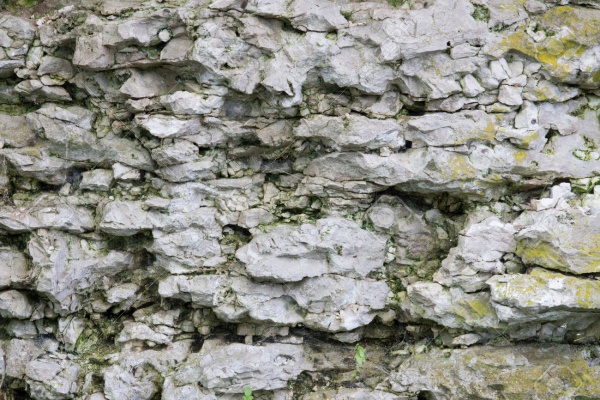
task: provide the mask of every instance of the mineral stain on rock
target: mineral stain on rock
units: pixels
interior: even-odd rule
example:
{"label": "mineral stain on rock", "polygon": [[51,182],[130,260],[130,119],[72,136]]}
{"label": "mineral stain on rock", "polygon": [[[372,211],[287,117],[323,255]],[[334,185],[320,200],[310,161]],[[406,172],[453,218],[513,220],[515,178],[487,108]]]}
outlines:
{"label": "mineral stain on rock", "polygon": [[600,399],[600,216],[600,10],[586,1],[333,0],[101,0],[0,0],[0,398],[115,400],[241,399],[298,400],[335,399]]}

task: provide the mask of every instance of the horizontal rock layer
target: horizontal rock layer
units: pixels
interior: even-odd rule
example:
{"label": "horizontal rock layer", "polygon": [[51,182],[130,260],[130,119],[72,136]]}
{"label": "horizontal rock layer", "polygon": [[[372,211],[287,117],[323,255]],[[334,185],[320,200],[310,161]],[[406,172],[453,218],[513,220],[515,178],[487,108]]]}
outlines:
{"label": "horizontal rock layer", "polygon": [[600,8],[592,1],[403,0],[343,1],[153,0],[53,1],[0,0],[0,388],[1,398],[116,400],[145,399],[338,399],[597,398],[600,327],[600,189]]}

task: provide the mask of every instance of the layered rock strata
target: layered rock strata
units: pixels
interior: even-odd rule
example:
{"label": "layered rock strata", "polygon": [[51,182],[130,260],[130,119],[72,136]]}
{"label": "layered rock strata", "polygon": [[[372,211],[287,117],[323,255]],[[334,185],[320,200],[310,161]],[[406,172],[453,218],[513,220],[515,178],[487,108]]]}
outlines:
{"label": "layered rock strata", "polygon": [[600,7],[594,1],[407,0],[344,1],[320,0],[102,0],[4,0],[0,22],[0,398],[115,400],[196,399],[268,399],[592,399],[600,397],[600,149]]}

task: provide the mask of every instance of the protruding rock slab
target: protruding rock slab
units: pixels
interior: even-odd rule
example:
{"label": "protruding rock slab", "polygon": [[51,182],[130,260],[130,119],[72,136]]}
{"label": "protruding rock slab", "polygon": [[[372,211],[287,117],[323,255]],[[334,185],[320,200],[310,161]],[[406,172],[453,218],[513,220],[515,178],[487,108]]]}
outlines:
{"label": "protruding rock slab", "polygon": [[368,231],[362,229],[355,222],[339,218],[328,218],[317,221],[316,225],[305,224],[299,227],[281,226],[269,233],[258,236],[236,253],[237,258],[246,264],[246,268],[250,276],[257,279],[280,282],[292,282],[329,273],[362,278],[375,269],[383,266],[385,251],[385,240]]}
{"label": "protruding rock slab", "polygon": [[253,346],[236,343],[225,344],[218,340],[207,340],[199,353],[192,354],[178,370],[175,375],[175,380],[181,385],[199,382],[205,387],[221,393],[243,393],[245,387],[250,387],[254,390],[271,390],[285,388],[288,381],[294,379],[302,372],[313,368],[312,364],[304,357],[303,345],[273,343]]}
{"label": "protruding rock slab", "polygon": [[[509,321],[519,321],[524,319],[535,320],[549,320],[568,315],[577,315],[586,312],[600,312],[600,281],[589,279],[579,278],[545,270],[537,267],[530,274],[502,275],[494,276],[486,282],[491,287],[491,297],[499,318]],[[528,318],[520,317],[521,313],[528,316]]]}
{"label": "protruding rock slab", "polygon": [[458,350],[446,350],[434,349],[428,353],[414,356],[405,361],[391,376],[392,391],[402,393],[419,393],[437,399],[461,399],[474,398],[497,399],[515,399],[519,398],[537,400],[555,399],[594,398],[600,397],[600,367],[591,361],[589,348],[553,344],[551,345],[521,345],[502,347],[484,346]]}
{"label": "protruding rock slab", "polygon": [[539,212],[524,212],[514,223],[515,227],[524,226],[517,236],[518,244],[517,253],[522,259],[524,263],[537,265],[574,274],[596,273],[600,271],[600,211],[592,210],[587,213],[576,208],[570,208],[566,210],[549,209]]}

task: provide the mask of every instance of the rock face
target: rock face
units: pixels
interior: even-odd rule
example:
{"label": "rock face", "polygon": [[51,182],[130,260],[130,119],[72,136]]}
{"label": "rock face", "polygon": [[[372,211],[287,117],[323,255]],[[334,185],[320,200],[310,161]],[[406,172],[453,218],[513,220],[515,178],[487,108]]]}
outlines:
{"label": "rock face", "polygon": [[600,8],[594,1],[558,0],[340,0],[155,0],[0,1],[0,377],[0,398],[112,400],[255,399],[587,399],[600,398],[598,370],[600,327]]}

